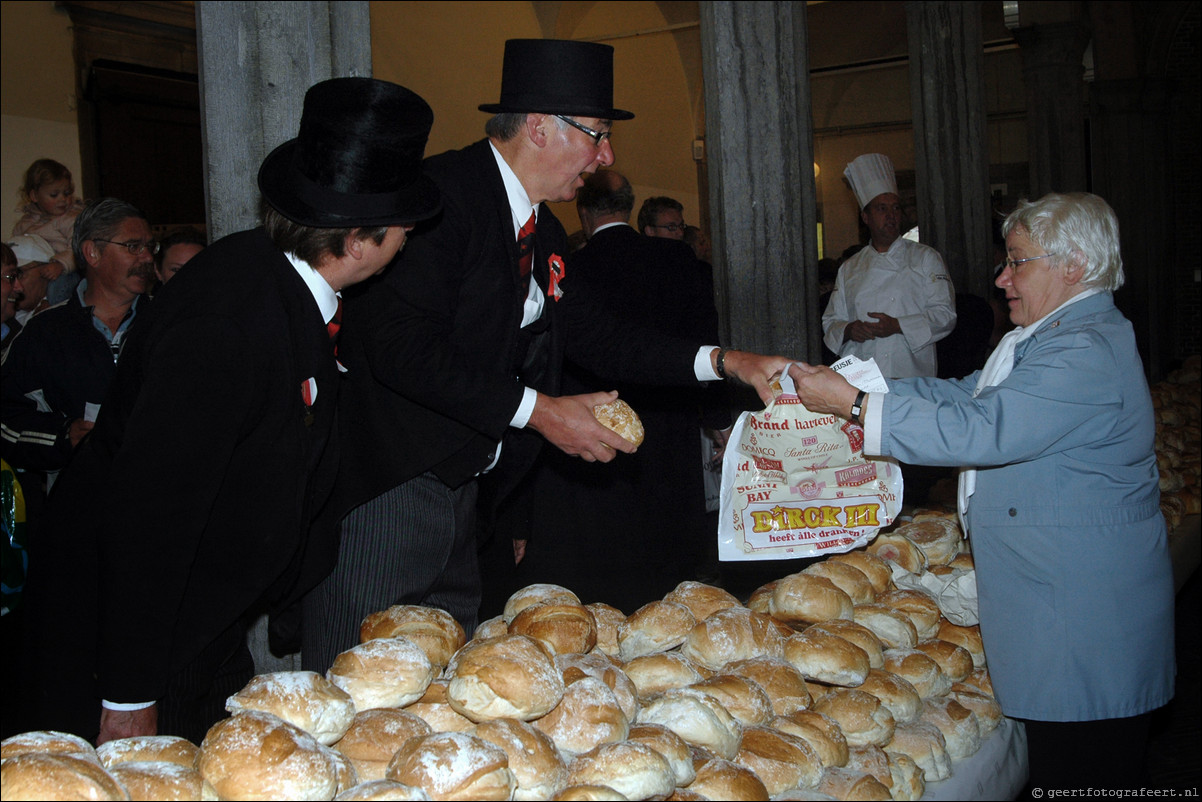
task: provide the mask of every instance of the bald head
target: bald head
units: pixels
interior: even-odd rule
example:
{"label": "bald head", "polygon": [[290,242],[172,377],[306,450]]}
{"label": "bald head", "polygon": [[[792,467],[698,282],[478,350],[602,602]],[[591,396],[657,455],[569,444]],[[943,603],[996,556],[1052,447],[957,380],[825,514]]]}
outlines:
{"label": "bald head", "polygon": [[632,213],[634,201],[634,195],[629,181],[620,173],[610,170],[600,170],[586,177],[584,183],[577,196],[577,208],[583,229],[589,237],[597,227],[614,222],[628,222]]}

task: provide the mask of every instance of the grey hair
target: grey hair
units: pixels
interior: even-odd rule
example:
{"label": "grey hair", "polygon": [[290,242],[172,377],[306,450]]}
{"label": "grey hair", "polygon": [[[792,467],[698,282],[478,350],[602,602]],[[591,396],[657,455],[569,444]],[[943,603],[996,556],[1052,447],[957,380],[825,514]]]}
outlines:
{"label": "grey hair", "polygon": [[[115,198],[105,197],[88,201],[77,217],[74,225],[72,237],[72,250],[77,268],[85,273],[88,264],[82,252],[82,246],[85,241],[111,239],[126,219],[135,218],[148,222],[148,218],[141,210],[129,203]],[[99,243],[97,247],[103,250],[105,243]]]}
{"label": "grey hair", "polygon": [[1120,250],[1119,228],[1116,213],[1101,197],[1087,193],[1051,193],[1033,201],[1022,200],[1002,225],[1003,235],[1009,235],[1012,230],[1021,229],[1044,251],[1053,255],[1054,264],[1079,264],[1084,268],[1082,286],[1116,291],[1125,281]]}
{"label": "grey hair", "polygon": [[[506,142],[516,137],[520,132],[529,113],[523,112],[497,113],[485,123],[485,132],[488,137],[496,139],[502,142]],[[560,131],[564,129],[569,125],[554,114],[548,114],[554,121]]]}

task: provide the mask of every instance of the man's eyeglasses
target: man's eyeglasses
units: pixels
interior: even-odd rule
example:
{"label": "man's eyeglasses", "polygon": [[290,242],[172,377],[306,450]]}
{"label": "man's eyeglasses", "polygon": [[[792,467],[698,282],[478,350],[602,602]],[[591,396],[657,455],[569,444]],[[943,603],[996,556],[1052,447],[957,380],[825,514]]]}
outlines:
{"label": "man's eyeglasses", "polygon": [[653,228],[662,229],[672,232],[672,233],[683,232],[688,228],[687,224],[681,223],[669,223],[671,224],[659,225],[652,225]]}
{"label": "man's eyeglasses", "polygon": [[1002,263],[1004,268],[1008,268],[1013,271],[1017,265],[1044,258],[1048,258],[1057,255],[1054,253],[1048,253],[1039,255],[1016,260],[1009,257],[1005,258]]}
{"label": "man's eyeglasses", "polygon": [[564,115],[554,115],[559,119],[563,121],[592,138],[596,147],[600,147],[604,141],[610,137],[612,131],[596,131]]}
{"label": "man's eyeglasses", "polygon": [[144,241],[140,240],[119,241],[115,241],[97,238],[93,238],[93,241],[120,245],[125,248],[132,256],[138,256],[146,252],[153,256],[159,252],[160,246],[159,242],[153,239]]}

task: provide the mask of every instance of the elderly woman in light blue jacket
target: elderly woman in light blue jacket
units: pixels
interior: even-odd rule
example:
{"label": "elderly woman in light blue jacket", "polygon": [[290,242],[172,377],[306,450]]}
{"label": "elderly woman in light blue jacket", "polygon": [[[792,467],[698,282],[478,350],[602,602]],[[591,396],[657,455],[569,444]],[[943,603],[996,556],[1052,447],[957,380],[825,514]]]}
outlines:
{"label": "elderly woman in light blue jacket", "polygon": [[1112,294],[1123,282],[1117,221],[1112,209],[1098,196],[1081,193],[1049,196],[1021,204],[1004,222],[1008,257],[996,282],[1005,292],[1015,329],[1002,340],[982,371],[959,380],[915,379],[889,381],[889,393],[863,394],[827,368],[802,365],[790,369],[802,401],[810,410],[841,415],[864,424],[866,454],[889,455],[908,463],[962,467],[958,497],[977,569],[981,634],[996,695],[1006,715],[1026,721],[1032,787],[1137,787],[1151,712],[1173,696],[1174,673],[1172,573],[1159,497],[1152,405],[1131,325],[1115,307]]}

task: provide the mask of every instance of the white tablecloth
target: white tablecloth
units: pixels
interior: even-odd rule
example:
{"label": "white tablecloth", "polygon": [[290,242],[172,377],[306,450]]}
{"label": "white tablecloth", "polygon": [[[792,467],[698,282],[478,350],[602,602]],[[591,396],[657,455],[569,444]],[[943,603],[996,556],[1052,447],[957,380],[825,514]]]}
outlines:
{"label": "white tablecloth", "polygon": [[1011,800],[1016,798],[1026,783],[1028,776],[1027,741],[1023,724],[1006,717],[987,738],[977,753],[968,758],[952,761],[953,774],[947,779],[927,785],[922,800]]}

